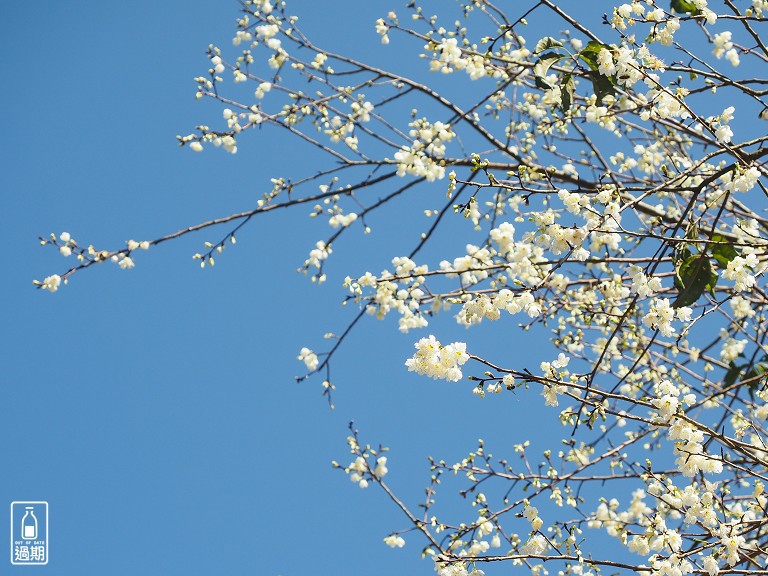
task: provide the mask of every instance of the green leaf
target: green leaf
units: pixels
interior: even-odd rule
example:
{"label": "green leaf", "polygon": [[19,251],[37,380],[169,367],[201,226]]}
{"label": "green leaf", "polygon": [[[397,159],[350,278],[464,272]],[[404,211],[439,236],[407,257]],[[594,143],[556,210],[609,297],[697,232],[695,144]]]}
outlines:
{"label": "green leaf", "polygon": [[564,112],[567,112],[571,108],[575,91],[575,82],[571,74],[565,74],[562,79],[561,92],[561,107]]}
{"label": "green leaf", "polygon": [[756,389],[760,383],[764,383],[766,374],[768,373],[768,364],[762,363],[758,363],[746,374],[743,380],[749,388]]}
{"label": "green leaf", "polygon": [[731,244],[727,238],[719,234],[712,234],[711,240],[719,244],[712,245],[712,254],[720,268],[726,268],[729,262],[730,262],[740,254],[735,247]]}
{"label": "green leaf", "polygon": [[607,95],[615,95],[616,76],[612,76],[608,77],[599,73],[598,54],[603,49],[610,49],[610,47],[595,41],[591,41],[576,55],[580,58],[588,65],[591,71],[589,77],[592,83],[598,103]]}
{"label": "green leaf", "polygon": [[553,86],[548,83],[545,78],[550,67],[556,62],[563,58],[564,56],[553,52],[549,52],[542,55],[536,62],[533,69],[535,77],[536,84],[539,88],[546,89],[551,89]]}
{"label": "green leaf", "polygon": [[542,52],[551,48],[560,48],[564,45],[553,37],[544,37],[538,41],[533,52],[535,54]]}
{"label": "green leaf", "polygon": [[768,375],[768,356],[763,356],[762,360],[751,368],[745,375],[741,382],[747,386],[751,398],[754,399],[754,393],[759,387],[761,388],[765,386]]}
{"label": "green leaf", "polygon": [[733,385],[745,367],[745,365],[736,365],[732,360],[729,364],[729,369],[726,373],[723,380],[725,387],[729,387]]}
{"label": "green leaf", "polygon": [[553,85],[548,82],[544,77],[536,75],[535,78],[535,83],[536,87],[545,90],[549,90],[553,88]]}
{"label": "green leaf", "polygon": [[686,13],[694,15],[699,14],[700,11],[696,8],[696,6],[693,1],[687,0],[671,0],[670,5],[671,9],[676,12],[681,14]]}
{"label": "green leaf", "polygon": [[675,264],[676,270],[681,263],[689,258],[695,253],[691,251],[689,244],[682,244],[682,247],[677,247],[673,259]]}
{"label": "green leaf", "polygon": [[590,72],[590,78],[592,82],[594,91],[597,98],[597,102],[600,103],[606,95],[615,95],[615,77],[604,76],[598,72]]}
{"label": "green leaf", "polygon": [[675,308],[691,305],[697,301],[706,290],[713,294],[718,276],[712,269],[709,257],[705,254],[691,256],[682,261],[676,271],[674,284],[679,290],[678,296],[671,306]]}
{"label": "green leaf", "polygon": [[585,48],[584,48],[576,55],[579,57],[588,65],[591,70],[597,72],[599,67],[597,57],[600,51],[604,48],[608,48],[608,46],[595,41],[590,41]]}

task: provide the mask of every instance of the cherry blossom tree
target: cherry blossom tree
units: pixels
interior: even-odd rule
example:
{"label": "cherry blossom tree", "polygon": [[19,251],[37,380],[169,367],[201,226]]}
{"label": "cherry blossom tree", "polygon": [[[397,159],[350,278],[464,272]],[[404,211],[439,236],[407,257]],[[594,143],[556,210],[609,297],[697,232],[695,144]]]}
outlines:
{"label": "cherry blossom tree", "polygon": [[[308,376],[320,378],[329,403],[336,388],[329,371],[335,354],[359,322],[395,316],[400,332],[414,333],[415,351],[402,368],[432,378],[465,383],[467,392],[492,403],[497,395],[514,394],[549,407],[553,425],[562,427],[562,444],[535,455],[523,439],[506,458],[493,458],[483,444],[456,464],[433,459],[424,501],[411,507],[383,479],[396,459],[350,428],[348,460],[334,464],[361,488],[381,489],[403,513],[406,526],[384,539],[392,548],[415,540],[441,576],[462,576],[500,568],[537,574],[768,574],[767,465],[768,298],[760,281],[768,265],[766,204],[767,48],[762,39],[768,20],[767,0],[644,0],[616,5],[538,0],[495,4],[486,0],[432,3],[413,0],[371,23],[371,36],[394,64],[387,69],[326,49],[306,35],[289,2],[244,0],[231,47],[209,46],[207,67],[197,79],[197,98],[220,102],[222,121],[177,138],[192,153],[244,153],[270,130],[284,130],[326,158],[322,170],[275,178],[253,208],[111,250],[78,243],[67,232],[40,239],[76,264],[35,284],[54,293],[76,274],[105,262],[132,269],[137,253],[205,229],[218,235],[193,257],[204,268],[235,243],[239,229],[273,211],[300,208],[295,217],[326,219],[330,230],[310,251],[300,269],[315,283],[327,281],[325,267],[334,250],[354,250],[353,235],[371,232],[365,218],[387,205],[406,212],[426,196],[433,205],[408,254],[393,254],[387,269],[363,268],[335,281],[349,313],[346,326],[321,352],[305,347],[298,353]],[[428,328],[437,315],[454,316],[458,324],[481,332],[493,322],[548,335],[552,358],[536,367],[511,357],[491,357],[461,341],[449,342]],[[442,518],[435,504],[446,485],[458,482],[460,497],[472,500],[473,515],[457,521]],[[452,253],[436,239],[443,229],[462,239],[466,249]]]}

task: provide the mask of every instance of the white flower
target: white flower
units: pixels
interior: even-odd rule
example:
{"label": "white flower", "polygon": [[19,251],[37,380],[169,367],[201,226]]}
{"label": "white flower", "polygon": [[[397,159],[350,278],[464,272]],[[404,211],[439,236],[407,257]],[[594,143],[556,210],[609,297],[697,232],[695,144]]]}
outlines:
{"label": "white flower", "polygon": [[601,48],[600,52],[599,52],[597,57],[598,65],[598,69],[599,73],[607,76],[611,76],[616,72],[616,68],[613,62],[613,58],[611,52],[605,48]]}
{"label": "white flower", "polygon": [[129,257],[127,256],[123,256],[119,261],[118,265],[119,265],[121,269],[130,269],[134,267],[135,265],[134,261]]}
{"label": "white flower", "polygon": [[649,544],[648,539],[640,536],[634,536],[629,542],[627,546],[630,552],[639,554],[643,556],[647,556],[650,552],[650,548]]}
{"label": "white flower", "polygon": [[735,565],[740,561],[739,549],[744,547],[746,541],[744,537],[740,535],[734,534],[734,526],[722,525],[720,529],[720,544],[726,548],[726,562],[731,566]]}
{"label": "white flower", "polygon": [[670,304],[668,298],[653,298],[649,312],[643,317],[642,322],[644,325],[652,329],[657,329],[665,336],[670,336],[675,333],[675,328],[670,325],[675,316],[675,311]]}
{"label": "white flower", "polygon": [[537,531],[541,528],[543,524],[543,520],[538,516],[538,508],[528,505],[526,505],[523,514],[526,519],[531,523],[533,531]]}
{"label": "white flower", "polygon": [[279,30],[279,26],[276,24],[265,24],[256,27],[255,31],[259,37],[266,39],[270,38],[278,34]]}
{"label": "white flower", "polygon": [[414,139],[410,146],[404,145],[394,154],[394,158],[397,162],[397,173],[399,177],[408,174],[424,177],[431,182],[437,179],[442,179],[445,174],[445,168],[437,161],[445,156],[447,142],[451,141],[455,136],[451,126],[438,121],[433,124],[424,119],[418,119],[408,125],[412,127],[408,134]]}
{"label": "white flower", "polygon": [[440,43],[437,49],[440,54],[437,62],[442,64],[441,72],[446,73],[452,71],[450,67],[455,67],[461,69],[465,65],[462,59],[462,53],[461,49],[458,45],[458,40],[455,36],[451,38],[443,38]]}
{"label": "white flower", "polygon": [[405,545],[405,541],[400,535],[393,534],[384,538],[384,543],[388,546],[392,548],[401,548]]}
{"label": "white flower", "polygon": [[737,359],[743,352],[748,341],[745,339],[737,340],[733,338],[727,338],[727,331],[723,334],[727,339],[723,342],[720,354],[720,358],[723,362],[728,363]]}
{"label": "white flower", "polygon": [[260,83],[255,92],[255,98],[262,99],[266,93],[270,91],[273,85],[269,82]]}
{"label": "white flower", "polygon": [[381,42],[384,44],[389,44],[389,39],[387,33],[389,29],[385,22],[383,18],[379,18],[376,22],[375,27],[376,32],[381,36]]}
{"label": "white flower", "polygon": [[42,287],[52,293],[57,291],[61,283],[61,277],[56,274],[45,278],[43,282]]}
{"label": "white flower", "polygon": [[758,265],[758,258],[753,254],[749,254],[745,257],[737,256],[728,263],[726,270],[722,272],[722,277],[728,280],[734,280],[736,291],[745,291],[751,289],[756,283],[756,279],[752,272],[754,268]]}
{"label": "white flower", "polygon": [[616,8],[617,13],[623,18],[629,18],[632,13],[632,6],[625,3]]}
{"label": "white flower", "polygon": [[332,216],[329,220],[329,225],[333,228],[344,227],[348,226],[354,222],[358,217],[356,213],[350,213],[346,215],[340,214],[336,214]]}
{"label": "white flower", "polygon": [[542,396],[544,396],[546,406],[558,406],[559,402],[557,396],[565,392],[566,388],[564,386],[558,385],[544,384],[542,392]]}
{"label": "white flower", "polygon": [[370,118],[370,114],[374,109],[374,105],[370,102],[366,101],[361,104],[357,102],[353,102],[351,106],[354,113],[358,118],[360,122],[369,122],[371,117]]}
{"label": "white flower", "polygon": [[731,49],[733,45],[732,41],[731,43],[732,34],[730,31],[723,31],[725,32],[715,34],[713,39],[715,47],[713,51],[713,55],[720,59],[726,52],[726,51]]}
{"label": "white flower", "polygon": [[408,359],[405,363],[409,371],[414,371],[420,374],[431,376],[434,380],[439,378],[451,381],[459,381],[462,377],[462,373],[459,367],[469,361],[469,356],[466,352],[466,344],[457,342],[444,347],[431,335],[427,338],[423,338],[414,344],[417,351],[412,358]]}
{"label": "white flower", "polygon": [[522,546],[521,553],[524,555],[541,556],[547,549],[548,545],[544,536],[538,533]]}
{"label": "white flower", "polygon": [[220,57],[219,56],[215,56],[211,58],[211,63],[213,66],[214,71],[218,74],[221,74],[225,69],[225,68]]}
{"label": "white flower", "polygon": [[721,143],[727,143],[731,141],[733,134],[732,129],[727,125],[721,125],[716,128],[715,133],[717,140]]}
{"label": "white flower", "polygon": [[225,151],[229,153],[234,154],[237,152],[237,148],[235,139],[231,136],[228,135],[223,137],[218,141],[220,145],[224,147]]}
{"label": "white flower", "polygon": [[710,555],[703,558],[702,563],[704,569],[708,572],[709,576],[717,576],[719,573],[719,568],[717,559]]}
{"label": "white flower", "polygon": [[202,144],[198,141],[193,141],[189,146],[189,148],[193,151],[198,152],[202,152],[203,148]]}
{"label": "white flower", "polygon": [[662,286],[660,279],[655,277],[650,278],[644,274],[643,269],[638,266],[634,265],[629,268],[628,272],[632,277],[632,291],[642,297],[648,297],[661,290]]}
{"label": "white flower", "polygon": [[318,53],[311,64],[312,67],[316,69],[320,69],[325,63],[327,59],[327,55],[323,53]]}
{"label": "white flower", "polygon": [[738,320],[745,318],[754,316],[756,312],[752,309],[750,301],[737,295],[736,295],[731,298],[730,303],[734,318]]}
{"label": "white flower", "polygon": [[565,368],[569,363],[571,359],[561,352],[558,356],[558,359],[552,362],[551,365],[553,368],[558,369]]}
{"label": "white flower", "polygon": [[666,545],[671,551],[675,552],[679,551],[683,543],[682,537],[676,530],[671,530],[665,533],[664,537]]}
{"label": "white flower", "polygon": [[740,192],[747,192],[752,189],[757,182],[760,176],[759,170],[753,166],[747,169],[746,171],[738,169],[734,171],[734,177],[732,182],[733,190]]}
{"label": "white flower", "polygon": [[381,478],[388,473],[388,469],[386,466],[387,461],[387,457],[383,456],[377,459],[377,464],[375,468],[374,473],[376,477]]}
{"label": "white flower", "polygon": [[678,320],[686,322],[691,320],[692,310],[690,307],[681,307],[676,310],[676,315]]}
{"label": "white flower", "polygon": [[255,3],[260,10],[265,14],[269,14],[273,11],[273,7],[271,3],[270,0],[257,0]]}
{"label": "white flower", "polygon": [[317,355],[308,348],[304,346],[300,351],[300,353],[297,359],[304,362],[306,366],[309,371],[315,371],[317,368],[319,363]]}

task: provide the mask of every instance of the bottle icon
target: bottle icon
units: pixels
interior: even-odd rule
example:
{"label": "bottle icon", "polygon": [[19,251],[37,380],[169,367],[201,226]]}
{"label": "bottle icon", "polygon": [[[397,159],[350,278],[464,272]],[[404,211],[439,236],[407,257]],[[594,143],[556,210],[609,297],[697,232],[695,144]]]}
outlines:
{"label": "bottle icon", "polygon": [[22,519],[21,526],[22,538],[28,540],[34,540],[37,538],[38,530],[38,521],[34,514],[34,507],[29,506],[24,508],[26,511]]}

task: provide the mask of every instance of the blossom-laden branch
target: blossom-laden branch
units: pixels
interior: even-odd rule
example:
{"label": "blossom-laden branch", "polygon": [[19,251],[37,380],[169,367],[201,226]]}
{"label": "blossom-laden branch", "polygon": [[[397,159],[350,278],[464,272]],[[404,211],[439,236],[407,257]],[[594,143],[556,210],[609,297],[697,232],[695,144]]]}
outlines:
{"label": "blossom-laden branch", "polygon": [[[234,155],[253,130],[280,129],[326,156],[327,169],[306,177],[277,177],[255,207],[116,250],[83,249],[68,233],[40,239],[79,264],[37,284],[53,293],[75,273],[109,260],[131,269],[135,251],[215,226],[229,228],[193,258],[210,266],[243,226],[270,211],[310,205],[310,217],[327,219],[330,231],[313,246],[300,269],[318,283],[327,280],[323,265],[352,230],[371,232],[365,218],[383,206],[396,204],[405,211],[429,198],[426,231],[415,236],[412,250],[378,273],[359,271],[344,278],[345,304],[357,309],[353,319],[328,353],[300,350],[308,375],[324,371],[324,393],[331,397],[330,360],[356,323],[367,314],[379,319],[396,315],[400,331],[425,330],[434,316],[452,311],[461,326],[479,329],[501,321],[550,331],[551,357],[537,367],[517,365],[515,357],[487,358],[468,344],[433,335],[420,338],[406,369],[449,382],[469,381],[476,397],[540,394],[564,428],[563,448],[534,457],[526,439],[516,444],[511,459],[494,459],[483,444],[455,465],[431,458],[431,480],[417,514],[383,480],[390,461],[351,432],[349,466],[338,465],[359,487],[378,486],[404,514],[410,528],[388,534],[384,543],[399,548],[418,533],[440,576],[479,575],[486,566],[504,562],[543,575],[553,563],[561,574],[642,573],[656,576],[689,574],[765,574],[768,557],[766,420],[768,416],[767,296],[761,280],[768,266],[768,219],[764,218],[768,112],[765,67],[768,51],[762,38],[768,17],[768,1],[654,0],[624,2],[591,23],[592,6],[580,5],[572,15],[566,3],[546,0],[500,7],[486,0],[458,2],[458,13],[430,16],[416,0],[406,3],[406,17],[391,12],[371,25],[386,50],[417,46],[421,74],[387,70],[323,48],[308,37],[283,1],[244,0],[231,55],[215,46],[208,48],[209,70],[197,78],[197,97],[221,102],[223,119],[219,127],[200,126],[177,142],[196,153],[216,147]],[[452,481],[473,507],[471,521],[443,520],[434,495]],[[442,231],[468,238],[462,253],[447,253],[438,240]],[[591,536],[597,529],[616,539],[619,555]]]}

